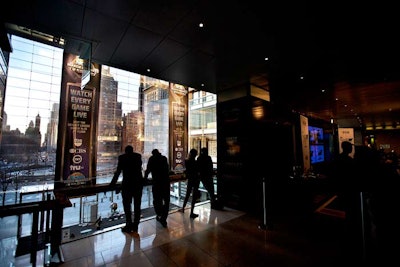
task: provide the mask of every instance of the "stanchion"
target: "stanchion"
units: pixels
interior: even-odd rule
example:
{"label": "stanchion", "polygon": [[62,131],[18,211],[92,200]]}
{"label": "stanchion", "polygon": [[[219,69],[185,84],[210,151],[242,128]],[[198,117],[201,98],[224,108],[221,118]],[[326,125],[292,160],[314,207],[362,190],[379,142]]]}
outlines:
{"label": "stanchion", "polygon": [[259,229],[265,230],[267,229],[267,225],[266,210],[266,180],[264,176],[263,179],[263,220],[262,224],[259,225]]}
{"label": "stanchion", "polygon": [[360,192],[360,206],[361,216],[361,220],[362,236],[362,259],[364,263],[366,260],[366,235],[364,211],[364,199],[363,192]]}

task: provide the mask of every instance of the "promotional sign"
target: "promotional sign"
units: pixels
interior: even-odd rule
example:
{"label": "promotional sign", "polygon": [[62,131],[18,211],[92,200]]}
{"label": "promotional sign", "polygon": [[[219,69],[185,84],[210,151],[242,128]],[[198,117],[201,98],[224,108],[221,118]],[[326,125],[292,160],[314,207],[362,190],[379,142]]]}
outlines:
{"label": "promotional sign", "polygon": [[188,102],[188,89],[181,85],[170,83],[169,106],[170,111],[169,114],[170,118],[169,119],[170,139],[171,149],[170,153],[171,163],[171,169],[176,172],[181,172],[185,169],[184,162],[186,157],[188,132],[187,134],[188,112],[187,106]]}
{"label": "promotional sign", "polygon": [[304,116],[300,115],[300,120],[301,140],[302,145],[303,165],[303,172],[305,173],[309,170],[311,166],[310,157],[310,152],[309,135],[308,118]]}
{"label": "promotional sign", "polygon": [[71,83],[67,83],[67,103],[68,108],[67,113],[66,141],[67,147],[64,160],[64,179],[71,181],[81,182],[90,177],[90,154],[91,132],[93,120],[93,116],[92,112],[94,108],[93,104],[94,102],[95,90],[87,86],[83,89],[80,88],[80,84]]}
{"label": "promotional sign", "polygon": [[[342,151],[341,145],[343,141],[347,141],[354,145],[354,129],[352,128],[338,128],[339,147],[339,153],[343,152]],[[349,155],[349,156],[354,157],[354,152],[355,154],[354,148]]]}

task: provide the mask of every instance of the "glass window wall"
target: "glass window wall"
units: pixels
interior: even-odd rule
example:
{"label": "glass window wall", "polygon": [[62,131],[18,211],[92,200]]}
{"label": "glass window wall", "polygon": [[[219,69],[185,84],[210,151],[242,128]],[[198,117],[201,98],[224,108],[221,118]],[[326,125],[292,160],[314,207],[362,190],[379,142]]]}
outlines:
{"label": "glass window wall", "polygon": [[[12,45],[14,50],[10,55],[10,60],[4,104],[4,111],[0,152],[1,202],[5,205],[43,200],[47,197],[47,193],[54,188],[54,180],[58,134],[58,127],[63,50],[16,36],[12,36]],[[96,184],[109,184],[116,167],[118,156],[128,144],[143,156],[143,170],[145,169],[152,150],[157,147],[168,158],[169,108],[168,103],[169,83],[164,81],[107,66],[102,66],[98,123],[96,174]],[[189,96],[189,142],[188,149],[207,147],[216,167],[216,95],[191,89]],[[121,195],[111,191],[94,195],[71,199],[72,206],[64,209],[64,226],[83,225],[91,222],[97,217],[110,218],[123,212]],[[28,214],[18,218],[0,218],[0,225],[12,225],[16,229],[9,231],[17,233],[17,221],[22,219],[22,235],[30,235],[32,216]],[[185,182],[171,184],[171,204],[180,205],[184,196]],[[151,187],[146,187],[143,192],[142,209],[152,208]]]}
{"label": "glass window wall", "polygon": [[[45,200],[47,196],[45,192],[51,188],[54,181],[55,163],[55,156],[57,144],[57,129],[59,108],[63,50],[16,36],[11,36],[13,51],[10,55],[6,90],[4,100],[4,109],[0,150],[1,199],[2,205],[40,201]],[[30,234],[32,217],[30,213],[22,216],[23,224],[18,234]],[[14,229],[9,232],[17,233],[17,221],[22,218],[7,217],[0,219],[1,224],[9,224],[11,220]]]}

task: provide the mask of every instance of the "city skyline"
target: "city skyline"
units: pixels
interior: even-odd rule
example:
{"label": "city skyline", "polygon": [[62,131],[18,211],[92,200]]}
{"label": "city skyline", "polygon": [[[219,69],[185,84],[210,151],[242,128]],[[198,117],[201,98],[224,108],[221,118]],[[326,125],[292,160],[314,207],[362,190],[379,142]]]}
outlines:
{"label": "city skyline", "polygon": [[[23,134],[29,127],[30,122],[34,120],[39,113],[41,119],[40,131],[42,136],[41,143],[45,142],[45,135],[48,130],[48,125],[52,118],[54,104],[59,105],[60,98],[63,49],[54,47],[20,37],[16,36],[12,36],[13,51],[10,55],[10,62],[9,66],[4,109],[4,119],[3,128],[13,131],[18,129]],[[138,110],[138,101],[132,101],[133,98],[139,99],[140,75],[138,74],[118,69],[111,67],[103,66],[109,68],[111,74],[118,83],[118,102],[122,102],[123,113],[126,114],[133,111]]]}

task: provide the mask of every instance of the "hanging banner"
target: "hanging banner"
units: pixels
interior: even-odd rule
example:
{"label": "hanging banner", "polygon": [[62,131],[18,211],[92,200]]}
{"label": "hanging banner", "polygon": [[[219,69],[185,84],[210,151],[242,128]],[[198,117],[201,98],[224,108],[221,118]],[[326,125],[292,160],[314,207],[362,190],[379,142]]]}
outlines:
{"label": "hanging banner", "polygon": [[95,117],[98,98],[98,89],[100,85],[99,65],[91,64],[91,80],[82,88],[81,84],[84,61],[75,55],[69,54],[64,54],[64,61],[61,102],[62,104],[59,123],[60,149],[59,163],[61,167],[59,175],[59,180],[68,185],[96,183],[92,179],[94,171],[93,157],[96,153],[93,143],[96,138],[96,121]]}
{"label": "hanging banner", "polygon": [[170,83],[169,102],[169,111],[170,147],[171,170],[177,173],[183,172],[185,168],[184,163],[186,157],[188,137],[188,95],[188,88],[178,84]]}

